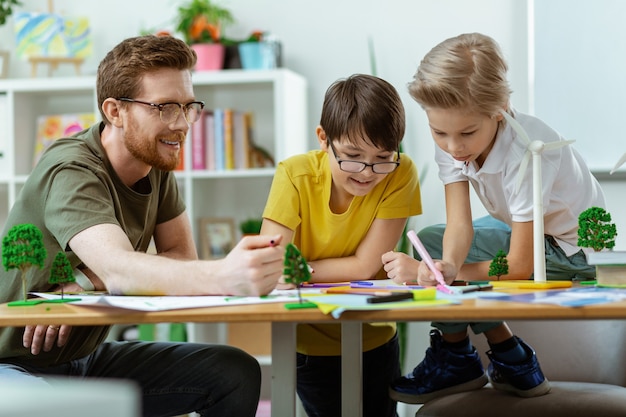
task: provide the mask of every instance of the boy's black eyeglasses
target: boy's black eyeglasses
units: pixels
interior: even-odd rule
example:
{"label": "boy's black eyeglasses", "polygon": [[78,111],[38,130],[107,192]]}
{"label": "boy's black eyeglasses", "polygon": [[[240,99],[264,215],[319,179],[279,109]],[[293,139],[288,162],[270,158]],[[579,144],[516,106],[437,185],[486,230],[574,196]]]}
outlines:
{"label": "boy's black eyeglasses", "polygon": [[340,169],[345,172],[356,173],[362,172],[367,167],[371,167],[372,171],[377,174],[388,174],[394,171],[400,164],[400,154],[398,149],[397,154],[397,160],[393,162],[382,162],[370,164],[364,162],[347,160],[343,160],[339,158],[331,140],[328,138],[328,142],[335,156],[335,158],[338,163]]}
{"label": "boy's black eyeglasses", "polygon": [[159,110],[160,119],[163,123],[168,124],[172,123],[177,120],[182,108],[184,117],[188,124],[192,124],[199,120],[205,103],[201,101],[195,101],[184,104],[173,102],[160,103],[160,104],[146,102],[129,98],[118,98],[117,100],[134,103],[137,103],[150,106]]}

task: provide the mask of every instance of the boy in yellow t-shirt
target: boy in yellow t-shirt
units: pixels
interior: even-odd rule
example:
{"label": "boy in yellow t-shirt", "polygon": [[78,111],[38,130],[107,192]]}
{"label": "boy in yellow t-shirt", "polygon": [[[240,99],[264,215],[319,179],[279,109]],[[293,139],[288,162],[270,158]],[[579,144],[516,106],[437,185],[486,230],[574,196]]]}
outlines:
{"label": "boy in yellow t-shirt", "polygon": [[[315,132],[321,149],[289,158],[278,165],[263,217],[262,234],[271,235],[283,234],[283,243],[294,242],[314,270],[312,282],[341,282],[385,277],[381,261],[382,254],[393,249],[400,238],[408,217],[421,214],[419,183],[415,166],[408,156],[398,151],[405,131],[405,113],[400,97],[392,85],[377,77],[357,74],[333,83],[326,92],[320,123]],[[341,416],[341,332],[339,324],[304,324],[297,327],[297,391],[308,416]],[[400,374],[398,345],[395,323],[370,323],[363,326],[363,416],[382,417],[396,415],[396,402],[389,398],[388,386]]]}

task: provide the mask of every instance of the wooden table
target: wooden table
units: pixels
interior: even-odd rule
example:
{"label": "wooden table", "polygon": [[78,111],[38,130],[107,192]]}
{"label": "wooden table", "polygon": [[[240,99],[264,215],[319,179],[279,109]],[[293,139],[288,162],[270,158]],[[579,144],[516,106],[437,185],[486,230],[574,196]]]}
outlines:
{"label": "wooden table", "polygon": [[29,307],[9,307],[5,304],[0,305],[0,326],[22,326],[32,324],[98,325],[175,322],[194,322],[198,323],[215,322],[272,322],[272,416],[295,416],[295,397],[284,393],[294,392],[296,376],[295,367],[296,323],[336,322],[342,324],[342,416],[349,417],[362,415],[361,386],[361,356],[352,353],[362,351],[361,338],[361,323],[366,322],[409,321],[483,321],[512,320],[565,320],[626,319],[626,301],[613,303],[574,308],[543,304],[530,304],[478,299],[462,300],[461,305],[451,305],[389,310],[344,312],[339,320],[323,314],[317,309],[304,309],[286,310],[282,303],[220,307],[201,308],[155,312],[142,312],[100,307],[79,306],[67,304],[41,304]]}

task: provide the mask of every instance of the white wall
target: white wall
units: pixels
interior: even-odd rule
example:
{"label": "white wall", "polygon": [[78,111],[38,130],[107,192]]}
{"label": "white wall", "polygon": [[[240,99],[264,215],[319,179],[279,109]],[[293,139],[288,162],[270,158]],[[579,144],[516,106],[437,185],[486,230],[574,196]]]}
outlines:
{"label": "white wall", "polygon": [[[368,38],[372,38],[377,61],[377,74],[392,83],[400,92],[407,110],[407,131],[404,143],[405,151],[415,159],[420,170],[429,169],[423,185],[424,214],[412,220],[416,229],[445,220],[442,189],[432,162],[433,146],[423,111],[408,96],[406,85],[411,79],[422,56],[438,42],[463,32],[478,31],[491,35],[500,42],[510,63],[510,80],[515,92],[513,102],[519,110],[528,111],[527,32],[526,1],[512,0],[444,0],[388,0],[384,2],[369,0],[319,0],[314,2],[301,0],[221,0],[220,4],[231,9],[238,23],[225,29],[227,37],[244,38],[253,29],[269,30],[283,42],[284,65],[306,77],[309,82],[309,126],[311,133],[310,147],[315,146],[313,133],[317,123],[325,90],[334,80],[356,73],[370,73]],[[88,16],[93,30],[94,56],[85,62],[84,73],[95,72],[98,63],[107,51],[124,38],[137,35],[145,28],[161,27],[172,28],[171,22],[179,2],[171,0],[111,0],[104,2],[72,0],[56,0],[54,10],[66,15]],[[15,77],[29,77],[31,68],[26,63],[12,57],[10,76]],[[0,27],[0,50],[14,45],[11,18],[6,26]],[[48,0],[23,0],[23,6],[17,10],[47,11]],[[74,68],[61,66],[55,75],[72,74]]]}
{"label": "white wall", "polygon": [[[370,73],[368,39],[372,38],[377,61],[377,74],[391,82],[400,92],[407,110],[407,132],[404,144],[405,151],[415,159],[420,170],[428,170],[422,184],[424,214],[413,219],[412,226],[417,229],[431,224],[445,221],[443,193],[432,158],[434,148],[423,112],[408,96],[406,85],[411,79],[422,56],[437,43],[448,37],[464,32],[479,31],[492,36],[499,41],[510,64],[510,79],[513,90],[512,104],[520,111],[529,111],[532,107],[533,74],[528,72],[529,54],[527,6],[535,3],[531,0],[390,0],[384,2],[369,0],[320,0],[313,2],[301,0],[218,0],[232,11],[238,22],[224,31],[228,37],[242,39],[253,29],[269,30],[282,40],[285,66],[303,75],[309,80],[309,126],[311,133],[310,147],[316,146],[313,133],[317,123],[325,89],[335,80],[357,72]],[[110,0],[106,2],[71,0],[57,0],[54,4],[56,11],[66,15],[86,16],[90,19],[93,31],[94,54],[84,65],[83,72],[94,73],[98,63],[107,51],[124,38],[137,35],[145,28],[172,28],[172,20],[181,1],[167,0]],[[626,212],[621,209],[626,202],[622,196],[623,181],[602,181],[607,195],[608,207],[619,230],[626,230]],[[10,18],[8,23],[0,28],[0,49],[13,49],[13,22]],[[12,57],[10,72],[11,77],[29,77],[30,69],[27,63]],[[23,0],[23,6],[16,10],[47,11],[48,0]],[[626,231],[617,237],[617,249],[626,247]],[[61,67],[54,75],[72,75],[73,67]],[[607,7],[612,0],[600,0],[593,3],[595,7]],[[478,202],[474,207],[476,216],[484,214],[484,210]],[[585,6],[577,3],[569,8],[581,8]]]}

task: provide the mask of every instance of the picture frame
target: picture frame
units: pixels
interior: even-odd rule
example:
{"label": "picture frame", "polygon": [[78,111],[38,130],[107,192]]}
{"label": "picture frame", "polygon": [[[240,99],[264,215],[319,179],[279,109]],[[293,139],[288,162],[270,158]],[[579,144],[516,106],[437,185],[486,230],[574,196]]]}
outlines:
{"label": "picture frame", "polygon": [[8,78],[9,68],[9,61],[10,55],[9,51],[0,50],[0,79]]}
{"label": "picture frame", "polygon": [[218,217],[214,218],[201,218],[199,230],[200,236],[200,249],[202,259],[216,259],[225,257],[232,249],[236,243],[236,235],[235,222],[233,218],[225,217]]}

